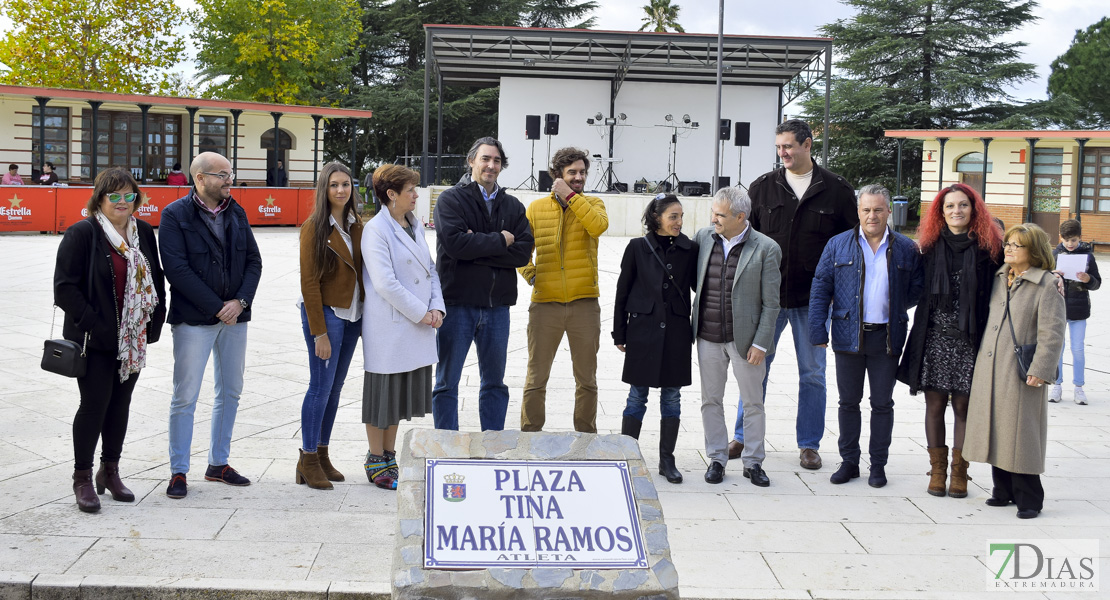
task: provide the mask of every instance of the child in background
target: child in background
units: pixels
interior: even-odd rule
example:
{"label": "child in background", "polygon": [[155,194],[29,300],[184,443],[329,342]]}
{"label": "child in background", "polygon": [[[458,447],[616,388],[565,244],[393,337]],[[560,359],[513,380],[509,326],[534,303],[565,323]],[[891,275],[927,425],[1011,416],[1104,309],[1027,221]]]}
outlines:
{"label": "child in background", "polygon": [[[1086,272],[1079,272],[1075,277],[1079,280],[1065,278],[1066,315],[1073,361],[1074,402],[1079,405],[1087,405],[1087,399],[1083,389],[1085,364],[1084,345],[1086,322],[1090,315],[1090,303],[1089,292],[1100,288],[1101,280],[1091,245],[1081,241],[1081,225],[1078,220],[1070,219],[1060,224],[1060,243],[1053,252],[1055,257],[1061,254],[1084,255],[1088,258]],[[1061,355],[1057,379],[1049,392],[1049,402],[1059,402],[1062,397],[1063,365],[1063,356]]]}

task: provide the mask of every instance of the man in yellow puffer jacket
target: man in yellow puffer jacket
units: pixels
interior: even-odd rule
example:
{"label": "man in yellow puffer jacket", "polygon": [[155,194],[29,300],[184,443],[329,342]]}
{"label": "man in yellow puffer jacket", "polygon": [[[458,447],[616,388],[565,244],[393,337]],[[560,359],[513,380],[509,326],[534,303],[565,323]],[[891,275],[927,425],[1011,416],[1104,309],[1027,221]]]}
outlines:
{"label": "man in yellow puffer jacket", "polygon": [[551,172],[559,177],[553,181],[552,194],[531,203],[526,212],[535,240],[535,260],[518,270],[533,289],[527,332],[529,357],[522,402],[521,431],[541,431],[545,422],[546,387],[555,355],[565,332],[569,343],[576,386],[573,422],[576,431],[596,433],[597,385],[596,381],[597,355],[600,345],[600,315],[598,275],[598,238],[608,229],[608,219],[602,199],[583,195],[589,164],[587,153],[575,148],[562,148],[552,158]]}

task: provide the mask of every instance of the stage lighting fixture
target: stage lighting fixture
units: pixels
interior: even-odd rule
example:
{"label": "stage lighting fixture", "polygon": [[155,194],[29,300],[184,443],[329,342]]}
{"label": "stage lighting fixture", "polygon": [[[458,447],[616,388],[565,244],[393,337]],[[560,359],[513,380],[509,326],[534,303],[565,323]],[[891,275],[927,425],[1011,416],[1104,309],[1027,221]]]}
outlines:
{"label": "stage lighting fixture", "polygon": [[618,116],[618,117],[620,121],[624,121],[627,119],[627,115],[624,113],[620,113]]}
{"label": "stage lighting fixture", "polygon": [[597,112],[594,117],[595,121],[601,121],[604,117],[602,113],[601,112]]}
{"label": "stage lighting fixture", "polygon": [[673,116],[671,114],[667,114],[664,118],[665,118],[665,121],[670,122],[673,120]]}
{"label": "stage lighting fixture", "polygon": [[697,128],[699,127],[699,123],[697,122],[692,122],[691,125],[692,128]]}
{"label": "stage lighting fixture", "polygon": [[689,124],[691,123],[691,119],[689,115],[684,113],[683,118],[683,123],[685,124]]}
{"label": "stage lighting fixture", "polygon": [[586,120],[587,124],[592,125],[596,124],[595,123],[595,119],[593,118],[587,118]]}

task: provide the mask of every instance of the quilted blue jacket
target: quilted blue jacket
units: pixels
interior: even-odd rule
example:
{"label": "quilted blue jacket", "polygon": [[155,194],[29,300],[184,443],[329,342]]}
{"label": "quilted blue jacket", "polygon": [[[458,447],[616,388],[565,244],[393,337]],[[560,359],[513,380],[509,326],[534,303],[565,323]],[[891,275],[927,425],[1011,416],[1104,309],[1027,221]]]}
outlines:
{"label": "quilted blue jacket", "polygon": [[[821,256],[811,288],[809,310],[810,342],[816,346],[830,342],[826,322],[832,322],[832,347],[835,352],[859,353],[862,337],[862,296],[865,262],[858,240],[859,225],[831,238]],[[900,355],[906,341],[908,325],[908,310],[918,302],[924,286],[923,263],[915,243],[904,235],[890,231],[886,250],[890,292],[889,325],[887,329],[887,354],[896,358]]]}

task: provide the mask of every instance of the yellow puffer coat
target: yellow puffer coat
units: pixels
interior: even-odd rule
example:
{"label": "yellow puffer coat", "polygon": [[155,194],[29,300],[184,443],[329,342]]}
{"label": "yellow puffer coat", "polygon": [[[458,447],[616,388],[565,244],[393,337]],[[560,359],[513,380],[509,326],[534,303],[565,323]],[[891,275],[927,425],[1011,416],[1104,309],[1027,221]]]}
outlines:
{"label": "yellow puffer coat", "polygon": [[531,301],[568,303],[579,298],[599,298],[598,273],[598,238],[608,229],[608,218],[603,201],[599,198],[576,194],[571,196],[568,207],[564,212],[553,194],[531,202],[526,212],[535,240],[534,260],[519,270],[525,281],[534,286]]}

